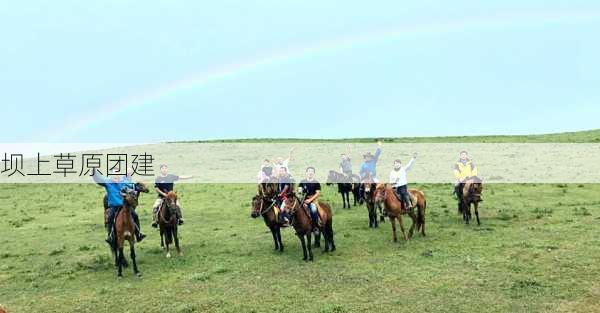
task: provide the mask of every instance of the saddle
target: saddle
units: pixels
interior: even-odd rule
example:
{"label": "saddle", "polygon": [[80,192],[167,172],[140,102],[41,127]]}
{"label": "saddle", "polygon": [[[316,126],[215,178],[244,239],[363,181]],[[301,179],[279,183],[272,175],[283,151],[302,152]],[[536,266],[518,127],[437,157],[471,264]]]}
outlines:
{"label": "saddle", "polygon": [[[318,201],[315,203],[317,207],[317,217],[318,225],[317,225],[319,228],[323,226],[324,215],[323,210],[320,205],[319,201]],[[305,211],[305,212],[310,218],[310,209],[307,205],[307,207],[302,206]]]}
{"label": "saddle", "polygon": [[[409,191],[408,193],[409,195],[410,203],[410,207],[406,209],[411,209],[415,207],[417,203],[418,199]],[[397,199],[401,202],[403,201],[398,193],[394,191],[395,192],[393,192]]]}

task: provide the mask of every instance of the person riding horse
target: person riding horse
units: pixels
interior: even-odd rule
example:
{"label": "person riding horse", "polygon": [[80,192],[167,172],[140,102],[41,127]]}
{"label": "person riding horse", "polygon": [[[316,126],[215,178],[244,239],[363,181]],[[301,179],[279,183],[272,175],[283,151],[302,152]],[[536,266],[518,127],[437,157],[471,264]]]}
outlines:
{"label": "person riding horse", "polygon": [[313,230],[312,231],[315,235],[319,235],[318,222],[318,216],[317,205],[318,199],[320,195],[321,190],[321,186],[319,182],[315,179],[315,167],[308,167],[306,170],[306,178],[300,182],[299,187],[304,195],[304,201],[303,206],[310,209],[310,218],[311,216]]}
{"label": "person riding horse", "polygon": [[[155,202],[153,206],[153,218],[152,227],[157,229],[158,225],[158,221],[157,216],[159,209],[163,202],[169,192],[174,190],[174,185],[175,181],[194,178],[190,175],[185,176],[183,175],[174,175],[168,173],[168,167],[165,163],[160,166],[160,175],[156,177],[155,184],[155,189],[158,195],[158,197]],[[176,208],[176,214],[179,226],[180,224],[181,226],[184,222],[181,211],[181,208],[177,199]]]}
{"label": "person riding horse", "polygon": [[[92,177],[95,182],[105,188],[107,195],[107,201],[108,215],[106,228],[108,233],[106,240],[108,244],[112,243],[112,238],[114,221],[116,214],[123,205],[123,198],[120,192],[124,189],[135,189],[135,186],[130,179],[119,175],[115,172],[113,172],[110,178],[103,176],[94,168],[92,172]],[[136,224],[136,241],[141,242],[146,236],[141,231],[137,214],[134,210],[131,210],[131,214],[135,224]]]}
{"label": "person riding horse", "polygon": [[412,166],[417,157],[417,153],[413,153],[413,156],[406,166],[402,166],[402,163],[400,159],[396,159],[394,162],[394,168],[390,173],[389,180],[390,184],[394,187],[395,192],[398,197],[398,199],[404,202],[406,210],[411,207],[411,201],[407,186],[408,182],[407,177],[407,172]]}
{"label": "person riding horse", "polygon": [[[363,155],[364,161],[361,166],[359,174],[361,183],[363,183],[367,180],[371,180],[371,181],[376,183],[378,182],[377,178],[376,167],[378,161],[381,153],[381,148],[382,144],[381,141],[377,141],[378,146],[374,155],[369,152]],[[359,191],[361,198],[364,198],[364,191],[363,184],[361,184],[361,187]]]}
{"label": "person riding horse", "polygon": [[341,156],[341,161],[339,166],[340,168],[340,172],[347,176],[348,178],[352,178],[352,167],[350,153],[351,155],[351,147],[349,144],[347,153],[342,153]]}
{"label": "person riding horse", "polygon": [[472,177],[478,176],[478,170],[473,161],[469,157],[467,151],[461,151],[459,160],[455,164],[453,169],[456,180],[454,187],[454,193],[460,201],[463,197],[463,191],[466,181]]}
{"label": "person riding horse", "polygon": [[284,222],[282,226],[287,227],[289,226],[289,214],[287,210],[286,211],[285,200],[292,194],[293,190],[292,185],[292,181],[287,171],[287,167],[280,167],[278,175],[278,185],[277,204],[280,210],[280,220]]}

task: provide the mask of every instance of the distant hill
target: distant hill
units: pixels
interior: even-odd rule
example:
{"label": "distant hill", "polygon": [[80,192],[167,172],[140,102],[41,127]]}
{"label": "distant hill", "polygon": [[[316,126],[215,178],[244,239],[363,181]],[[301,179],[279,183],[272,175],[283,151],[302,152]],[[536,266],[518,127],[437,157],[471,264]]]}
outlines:
{"label": "distant hill", "polygon": [[382,140],[386,142],[409,143],[453,143],[457,142],[466,143],[600,143],[600,129],[585,131],[569,132],[550,134],[526,135],[468,136],[430,137],[374,138],[358,138],[336,139],[308,139],[288,138],[270,139],[264,138],[244,139],[210,140],[186,141],[187,142],[210,143],[216,143],[220,142],[229,143],[277,142],[277,143],[300,142],[331,142],[335,143],[346,142],[374,142],[378,140]]}

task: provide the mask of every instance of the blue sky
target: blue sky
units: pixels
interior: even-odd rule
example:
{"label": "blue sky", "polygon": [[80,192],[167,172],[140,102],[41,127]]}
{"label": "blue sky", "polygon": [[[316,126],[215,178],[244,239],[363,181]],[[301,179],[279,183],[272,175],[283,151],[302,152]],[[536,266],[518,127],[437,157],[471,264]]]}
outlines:
{"label": "blue sky", "polygon": [[[317,138],[541,133],[600,128],[600,40],[600,4],[596,1],[375,1],[15,1],[3,4],[0,14],[0,84],[4,131],[0,135],[0,142],[145,142],[198,139],[266,137],[306,137]],[[177,88],[164,88],[191,77],[206,79]],[[225,76],[210,74],[221,68],[230,68]],[[110,109],[116,102],[121,104],[117,110]]]}

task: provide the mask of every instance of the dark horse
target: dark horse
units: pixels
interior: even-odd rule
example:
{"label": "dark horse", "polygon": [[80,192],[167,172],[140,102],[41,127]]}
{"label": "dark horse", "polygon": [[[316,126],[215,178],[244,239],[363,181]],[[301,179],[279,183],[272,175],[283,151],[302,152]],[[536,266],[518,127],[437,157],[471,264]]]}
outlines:
{"label": "dark horse", "polygon": [[[128,264],[125,258],[118,258],[118,252],[117,241],[114,235],[112,241],[110,244],[112,254],[115,259],[115,267],[119,267],[119,261],[123,267],[128,267]],[[137,200],[139,197],[140,193],[148,193],[149,190],[144,183],[139,182],[134,184],[134,189],[132,190],[132,195],[134,195],[136,199],[135,205],[131,208],[130,213],[137,207]],[[106,227],[108,220],[108,198],[106,194],[103,199],[104,213],[104,224]],[[116,234],[116,231],[113,225],[113,234]],[[116,221],[116,215],[115,218]]]}
{"label": "dark horse", "polygon": [[269,183],[259,184],[259,194],[254,196],[252,200],[252,208],[251,217],[256,218],[262,216],[266,225],[270,229],[275,245],[275,250],[284,251],[284,246],[282,241],[280,229],[281,229],[281,225],[275,213],[274,207],[276,206],[275,193],[277,186],[273,181]]}
{"label": "dark horse", "polygon": [[169,248],[169,246],[174,240],[178,256],[182,256],[182,252],[179,244],[178,231],[178,224],[176,212],[177,200],[177,196],[174,191],[170,191],[162,202],[158,212],[158,221],[161,240],[161,246],[166,252],[166,257],[170,259],[171,255]]}
{"label": "dark horse", "polygon": [[369,228],[377,228],[379,223],[377,217],[377,208],[380,208],[380,222],[384,223],[385,219],[381,211],[380,205],[375,201],[375,195],[376,185],[375,183],[366,181],[362,183],[363,197],[368,211],[369,219]]}
{"label": "dark horse", "polygon": [[338,192],[341,194],[343,202],[343,208],[350,208],[350,203],[349,194],[352,193],[353,195],[353,205],[356,206],[360,199],[359,190],[359,183],[360,179],[357,175],[353,175],[350,177],[342,173],[330,169],[328,176],[326,185],[331,185],[336,183],[338,187]]}
{"label": "dark horse", "polygon": [[473,205],[475,214],[476,216],[477,224],[480,225],[480,221],[478,209],[479,204],[482,200],[481,201],[481,196],[483,188],[482,180],[477,177],[471,177],[466,179],[462,188],[462,197],[459,196],[459,212],[462,213],[465,224],[469,224],[471,217],[471,205]]}
{"label": "dark horse", "polygon": [[[303,202],[295,194],[286,200],[286,205],[289,209],[292,217],[292,224],[301,243],[303,251],[303,261],[313,261],[313,257],[311,244],[313,227],[311,218],[307,207],[303,205]],[[332,224],[332,212],[330,206],[327,204],[319,201],[318,207],[321,224],[319,227],[319,231],[324,235],[325,243],[324,252],[334,252],[336,249]],[[315,236],[315,247],[320,247],[320,234]]]}
{"label": "dark horse", "polygon": [[125,189],[120,193],[124,200],[123,206],[116,215],[114,226],[115,228],[115,240],[113,240],[113,249],[118,251],[115,255],[115,264],[117,264],[118,270],[118,277],[122,278],[122,270],[125,264],[124,249],[124,242],[128,240],[130,248],[130,256],[132,261],[134,274],[139,277],[141,274],[138,269],[136,261],[135,244],[135,225],[130,212],[138,205],[138,198],[139,192],[131,189]]}

